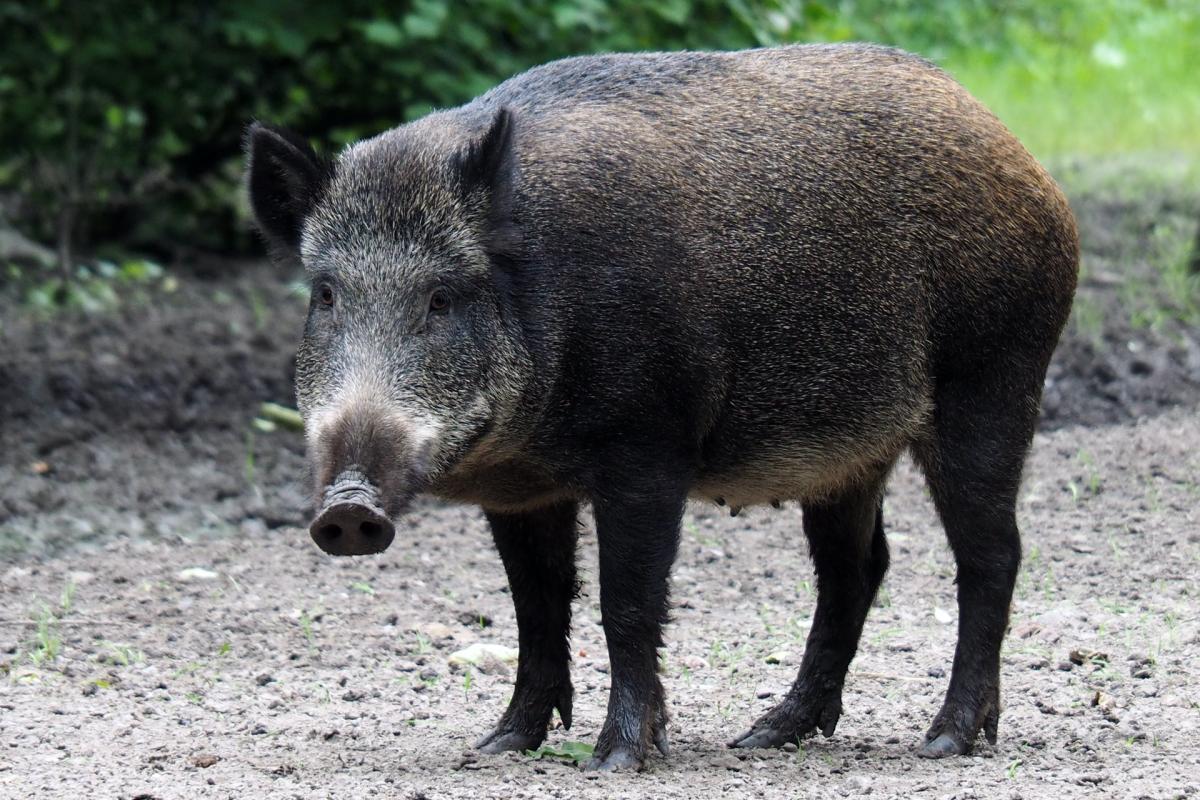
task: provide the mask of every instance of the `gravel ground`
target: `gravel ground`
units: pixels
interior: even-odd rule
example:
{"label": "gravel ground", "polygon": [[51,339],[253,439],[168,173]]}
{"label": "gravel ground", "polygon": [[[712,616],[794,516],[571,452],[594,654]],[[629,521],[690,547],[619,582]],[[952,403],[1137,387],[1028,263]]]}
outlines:
{"label": "gravel ground", "polygon": [[[216,541],[117,540],[98,550],[10,566],[1,574],[9,679],[0,683],[0,795],[15,797],[552,797],[844,796],[901,797],[1190,797],[1200,784],[1200,511],[1200,414],[1180,410],[1134,425],[1066,428],[1038,437],[1020,504],[1026,551],[1002,666],[1005,708],[998,746],[980,745],[973,757],[929,763],[912,754],[946,687],[955,639],[952,562],[916,470],[900,466],[885,504],[894,565],[869,621],[847,685],[844,714],[834,738],[810,740],[797,752],[733,753],[722,744],[775,701],[790,683],[815,602],[797,508],[750,511],[733,520],[697,505],[689,515],[674,579],[675,618],[663,664],[671,710],[672,756],[651,758],[646,774],[595,777],[568,763],[513,754],[478,757],[469,745],[500,714],[511,688],[511,667],[496,659],[473,668],[451,667],[448,655],[475,642],[516,646],[515,622],[500,565],[478,511],[429,505],[416,512],[391,549],[380,557],[335,560],[318,553],[301,529],[247,524],[237,536]],[[582,548],[586,579],[574,629],[576,708],[573,730],[551,732],[548,742],[591,741],[602,724],[608,679],[598,607],[594,539],[589,532]],[[38,662],[51,645],[58,658]]]}

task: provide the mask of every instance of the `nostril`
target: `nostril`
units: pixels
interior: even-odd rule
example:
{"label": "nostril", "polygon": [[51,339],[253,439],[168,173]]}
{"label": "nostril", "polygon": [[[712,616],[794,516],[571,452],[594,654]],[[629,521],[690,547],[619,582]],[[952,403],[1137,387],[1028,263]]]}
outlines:
{"label": "nostril", "polygon": [[367,537],[374,537],[380,535],[383,530],[382,526],[378,523],[371,521],[365,521],[360,524],[360,532]]}
{"label": "nostril", "polygon": [[319,528],[319,534],[327,540],[333,539],[338,537],[342,534],[342,530],[340,526],[336,524],[328,524]]}

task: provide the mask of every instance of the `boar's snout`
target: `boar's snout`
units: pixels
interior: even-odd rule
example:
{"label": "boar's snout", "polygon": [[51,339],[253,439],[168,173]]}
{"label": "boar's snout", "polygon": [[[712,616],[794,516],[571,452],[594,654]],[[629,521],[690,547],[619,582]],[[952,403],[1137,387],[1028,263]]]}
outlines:
{"label": "boar's snout", "polygon": [[332,555],[365,555],[383,552],[391,543],[395,534],[394,525],[378,503],[378,490],[359,473],[347,472],[342,475],[326,490],[324,505],[309,528],[313,540],[323,551]]}

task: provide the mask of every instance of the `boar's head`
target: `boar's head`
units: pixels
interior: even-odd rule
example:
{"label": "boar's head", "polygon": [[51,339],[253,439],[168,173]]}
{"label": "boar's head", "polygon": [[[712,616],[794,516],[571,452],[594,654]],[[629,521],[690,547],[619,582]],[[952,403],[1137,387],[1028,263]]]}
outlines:
{"label": "boar's head", "polygon": [[511,412],[529,361],[505,289],[505,263],[519,238],[508,214],[513,126],[509,112],[500,108],[468,129],[459,119],[437,114],[346,148],[334,161],[322,161],[300,137],[262,124],[252,125],[247,135],[249,200],[262,232],[276,253],[301,259],[312,287],[308,315],[297,359],[297,392],[316,489],[318,513],[309,532],[325,552],[342,555],[382,552],[394,537],[394,521],[415,494],[433,486]]}

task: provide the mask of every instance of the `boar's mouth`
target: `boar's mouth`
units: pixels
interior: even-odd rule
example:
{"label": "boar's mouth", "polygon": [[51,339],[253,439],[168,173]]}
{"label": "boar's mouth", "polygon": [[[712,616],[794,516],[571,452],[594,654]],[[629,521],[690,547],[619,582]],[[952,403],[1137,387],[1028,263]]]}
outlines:
{"label": "boar's mouth", "polygon": [[382,553],[394,540],[395,528],[388,515],[381,506],[379,489],[363,474],[355,470],[343,471],[325,490],[323,505],[310,527],[310,534],[314,542],[325,552],[332,555],[363,555]]}

